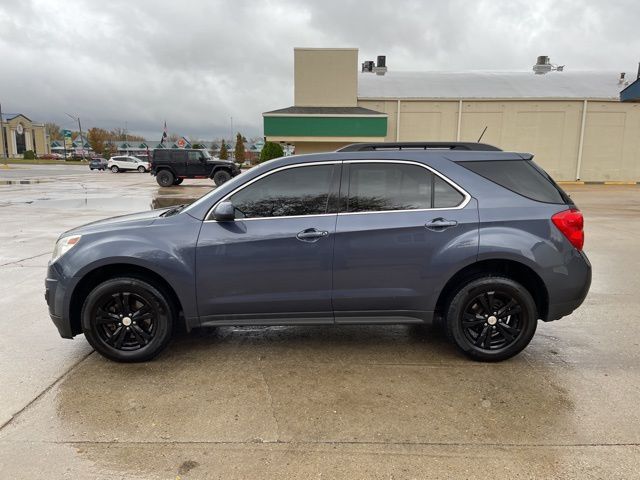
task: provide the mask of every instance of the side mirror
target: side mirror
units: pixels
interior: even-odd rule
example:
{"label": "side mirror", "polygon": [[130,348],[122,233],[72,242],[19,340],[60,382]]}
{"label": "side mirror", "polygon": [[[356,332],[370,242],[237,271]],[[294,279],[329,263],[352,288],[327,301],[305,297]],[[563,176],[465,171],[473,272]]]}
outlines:
{"label": "side mirror", "polygon": [[223,201],[218,204],[215,208],[213,214],[216,221],[224,222],[233,221],[235,220],[235,208],[231,202],[227,201]]}

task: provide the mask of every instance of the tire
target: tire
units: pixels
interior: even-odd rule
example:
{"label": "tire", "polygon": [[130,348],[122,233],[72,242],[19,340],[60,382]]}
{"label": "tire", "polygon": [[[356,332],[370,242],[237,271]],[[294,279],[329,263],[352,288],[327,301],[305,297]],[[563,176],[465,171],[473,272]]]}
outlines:
{"label": "tire", "polygon": [[146,171],[145,167],[143,166],[141,166],[137,168],[137,171],[141,173],[145,173]]}
{"label": "tire", "polygon": [[529,344],[536,330],[538,318],[536,305],[529,291],[512,279],[496,276],[490,276],[474,280],[462,286],[450,301],[446,311],[446,335],[464,354],[473,359],[481,361],[501,361],[515,356]]}
{"label": "tire", "polygon": [[163,187],[169,187],[173,185],[174,183],[174,178],[175,180],[173,173],[167,170],[162,170],[158,172],[156,176],[156,180],[159,185]]}
{"label": "tire", "polygon": [[181,178],[176,178],[174,181],[174,185],[180,185],[183,181],[185,179]]}
{"label": "tire", "polygon": [[119,171],[119,167],[115,165],[114,165],[109,169],[114,173],[118,173]]}
{"label": "tire", "polygon": [[81,311],[81,319],[83,332],[88,341],[95,350],[108,359],[120,362],[141,362],[150,360],[160,353],[167,345],[171,339],[174,321],[177,317],[175,308],[167,295],[160,289],[142,279],[126,277],[121,277],[108,280],[95,287],[87,296]]}
{"label": "tire", "polygon": [[213,179],[216,186],[220,186],[226,182],[231,179],[231,174],[226,170],[219,170],[214,173]]}

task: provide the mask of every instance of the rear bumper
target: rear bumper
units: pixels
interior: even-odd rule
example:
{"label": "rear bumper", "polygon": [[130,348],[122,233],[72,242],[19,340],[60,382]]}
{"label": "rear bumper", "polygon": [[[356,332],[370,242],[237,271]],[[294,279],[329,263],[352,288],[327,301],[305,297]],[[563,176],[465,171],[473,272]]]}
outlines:
{"label": "rear bumper", "polygon": [[559,319],[570,314],[582,304],[588,293],[592,279],[592,267],[585,253],[580,251],[578,256],[568,264],[567,269],[569,274],[562,284],[550,289],[549,294],[550,299],[547,316],[544,320],[550,321]]}

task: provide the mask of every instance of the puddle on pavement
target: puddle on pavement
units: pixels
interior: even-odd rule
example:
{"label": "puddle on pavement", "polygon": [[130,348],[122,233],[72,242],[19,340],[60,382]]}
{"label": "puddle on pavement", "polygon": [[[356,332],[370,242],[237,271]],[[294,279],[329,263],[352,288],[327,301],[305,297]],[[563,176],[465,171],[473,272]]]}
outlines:
{"label": "puddle on pavement", "polygon": [[47,180],[33,179],[31,180],[27,179],[24,179],[20,180],[0,180],[0,185],[24,185],[35,184],[46,183],[51,182],[51,180]]}
{"label": "puddle on pavement", "polygon": [[150,210],[169,207],[176,205],[189,204],[195,201],[197,198],[189,197],[158,197],[154,198],[144,197],[95,197],[73,198],[45,198],[47,197],[30,200],[20,201],[18,200],[9,202],[3,206],[12,205],[27,205],[39,208],[74,209],[86,209],[108,211],[129,211],[133,212],[138,211]]}

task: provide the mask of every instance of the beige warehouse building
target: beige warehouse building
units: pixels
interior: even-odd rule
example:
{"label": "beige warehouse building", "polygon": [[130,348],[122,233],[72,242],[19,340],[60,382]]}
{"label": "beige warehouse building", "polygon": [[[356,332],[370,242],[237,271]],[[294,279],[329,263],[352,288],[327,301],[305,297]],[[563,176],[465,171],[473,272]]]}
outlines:
{"label": "beige warehouse building", "polygon": [[620,72],[586,72],[554,71],[544,74],[529,72],[402,72],[373,68],[373,72],[359,72],[358,49],[295,49],[294,106],[263,113],[266,140],[295,144],[296,153],[330,151],[349,143],[364,141],[475,141],[484,133],[481,140],[506,150],[531,152],[542,166],[558,180],[610,181],[640,181],[640,98],[636,98],[639,82],[630,82],[628,73],[621,78]]}
{"label": "beige warehouse building", "polygon": [[50,153],[48,138],[45,129],[44,124],[32,122],[29,118],[22,114],[2,114],[0,121],[0,158],[5,157],[11,158],[16,157],[22,157],[25,151],[33,151],[36,155],[40,155]]}

